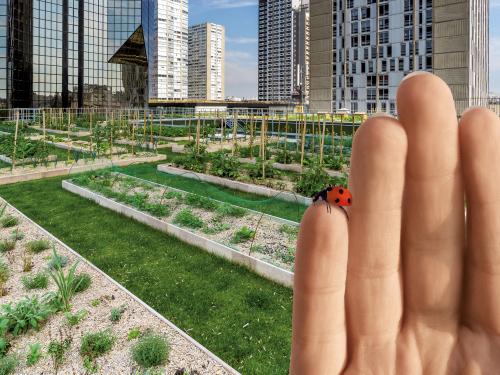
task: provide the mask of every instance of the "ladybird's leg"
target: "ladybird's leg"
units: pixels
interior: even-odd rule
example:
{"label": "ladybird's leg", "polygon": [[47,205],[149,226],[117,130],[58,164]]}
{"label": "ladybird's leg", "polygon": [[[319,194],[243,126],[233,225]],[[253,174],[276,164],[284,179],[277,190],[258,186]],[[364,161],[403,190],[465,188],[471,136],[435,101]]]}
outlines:
{"label": "ladybird's leg", "polygon": [[340,374],[343,369],[346,358],[346,337],[345,314],[345,287],[347,263],[348,235],[347,222],[344,215],[335,209],[330,215],[322,205],[328,202],[324,202],[315,206],[310,206],[303,217],[298,237],[294,276],[292,349],[290,375],[301,375],[313,373],[324,375],[333,375]]}
{"label": "ladybird's leg", "polygon": [[483,108],[477,108],[465,112],[461,120],[459,130],[460,136],[461,156],[467,200],[467,228],[468,248],[466,252],[466,267],[465,318],[467,325],[477,331],[484,331],[500,336],[500,265],[500,171],[498,167],[500,163],[500,118],[492,112]]}
{"label": "ladybird's leg", "polygon": [[[402,297],[400,279],[400,241],[401,207],[404,185],[404,176],[407,148],[406,134],[398,121],[388,116],[370,118],[358,129],[353,145],[349,189],[353,197],[353,205],[347,208],[349,215],[349,252],[346,294],[348,325],[348,345],[350,362],[346,374],[394,374],[397,353],[396,346],[402,314]],[[372,366],[377,363],[376,369]]]}

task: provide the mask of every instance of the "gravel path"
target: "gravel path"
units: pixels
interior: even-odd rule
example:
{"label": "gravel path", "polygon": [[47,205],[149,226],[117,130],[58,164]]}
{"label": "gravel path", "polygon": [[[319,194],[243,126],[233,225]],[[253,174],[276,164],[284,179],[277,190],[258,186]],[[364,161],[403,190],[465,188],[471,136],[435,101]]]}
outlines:
{"label": "gravel path", "polygon": [[[171,349],[168,363],[160,369],[162,374],[175,374],[182,369],[188,370],[192,374],[229,374],[221,364],[160,319],[107,278],[85,262],[80,262],[77,271],[91,274],[92,286],[72,299],[72,313],[85,309],[89,314],[78,325],[71,327],[62,312],[51,316],[38,332],[31,330],[27,333],[12,339],[10,353],[18,353],[21,362],[14,374],[55,374],[50,356],[45,355],[33,368],[25,365],[27,348],[30,344],[41,343],[44,355],[51,340],[61,341],[67,339],[71,340],[71,345],[57,374],[84,374],[83,361],[79,351],[81,337],[86,333],[110,328],[115,336],[116,341],[111,352],[96,360],[99,367],[97,374],[132,374],[139,370],[132,361],[130,351],[136,340],[128,340],[128,332],[137,328],[142,332],[150,329],[167,337]],[[25,236],[16,243],[15,249],[4,257],[11,270],[11,276],[5,286],[6,295],[0,298],[0,304],[18,301],[26,296],[41,295],[47,292],[56,290],[54,283],[50,279],[48,288],[40,292],[26,291],[21,282],[22,276],[46,270],[48,260],[51,255],[51,248],[33,256],[32,262],[33,268],[30,273],[23,272],[23,256],[27,242],[37,239],[49,239],[42,231],[8,207],[5,212],[19,217],[19,224],[14,228],[0,228],[0,240],[10,239],[12,230],[16,229]],[[118,323],[112,323],[109,319],[111,308],[125,306],[125,311]],[[67,270],[77,257],[59,244],[54,244],[58,253],[69,258]]]}

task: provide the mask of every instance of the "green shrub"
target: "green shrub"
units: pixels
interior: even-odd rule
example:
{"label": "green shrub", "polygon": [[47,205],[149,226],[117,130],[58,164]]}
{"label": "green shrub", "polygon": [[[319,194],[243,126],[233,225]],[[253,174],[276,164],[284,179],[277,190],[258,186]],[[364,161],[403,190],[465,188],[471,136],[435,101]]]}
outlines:
{"label": "green shrub", "polygon": [[0,252],[3,253],[8,252],[14,249],[16,244],[15,241],[11,240],[3,240],[1,241],[0,242]]}
{"label": "green shrub", "polygon": [[161,365],[167,361],[170,349],[167,340],[162,336],[152,333],[148,333],[141,337],[138,341],[132,348],[132,358],[138,365],[144,368],[148,368]]}
{"label": "green shrub", "polygon": [[173,199],[182,200],[183,198],[183,194],[179,192],[175,191],[167,191],[163,196],[164,199]]}
{"label": "green shrub", "polygon": [[329,186],[332,180],[323,167],[319,163],[315,163],[311,168],[307,168],[302,174],[296,184],[295,188],[296,192],[306,196],[312,197],[313,195]]}
{"label": "green shrub", "polygon": [[9,355],[7,356],[2,357],[4,358],[0,358],[0,375],[7,375],[12,374],[19,363],[19,360],[17,356],[13,355]]}
{"label": "green shrub", "polygon": [[27,356],[26,363],[28,366],[32,366],[36,365],[43,355],[41,349],[41,344],[39,343],[35,343],[28,346],[28,352]]}
{"label": "green shrub", "polygon": [[247,212],[247,210],[243,208],[232,205],[231,204],[223,203],[217,208],[216,213],[221,216],[239,217],[240,218],[245,216]]}
{"label": "green shrub", "polygon": [[65,256],[54,254],[50,259],[48,263],[48,269],[51,270],[59,270],[63,268],[67,265],[69,259]]}
{"label": "green shrub", "polygon": [[7,215],[0,218],[0,225],[5,228],[9,228],[18,225],[19,221],[19,219],[11,215]]}
{"label": "green shrub", "polygon": [[127,339],[129,341],[136,339],[141,335],[141,332],[139,328],[134,328],[128,332]]}
{"label": "green shrub", "polygon": [[36,274],[31,276],[24,276],[20,279],[24,287],[29,290],[36,289],[43,289],[47,288],[48,284],[48,276],[45,272],[40,272]]}
{"label": "green shrub", "polygon": [[46,240],[42,239],[38,240],[34,240],[27,243],[26,246],[27,250],[33,253],[39,253],[46,250],[50,247],[50,242]]}
{"label": "green shrub", "polygon": [[190,193],[185,195],[184,200],[185,203],[192,206],[205,209],[205,210],[212,211],[218,208],[219,204],[215,201],[209,198],[199,195]]}
{"label": "green shrub", "polygon": [[10,276],[10,270],[7,264],[1,259],[0,260],[0,295],[3,295],[3,288]]}
{"label": "green shrub", "polygon": [[233,178],[238,176],[239,173],[240,163],[237,157],[231,156],[219,151],[214,153],[210,154],[210,160],[211,164],[210,171],[211,174],[216,176]]}
{"label": "green shrub", "polygon": [[105,354],[111,350],[116,340],[116,339],[109,330],[97,331],[99,332],[89,333],[85,334],[81,340],[80,353],[82,357],[86,357],[93,360]]}
{"label": "green shrub", "polygon": [[255,234],[255,231],[250,229],[246,226],[243,226],[243,227],[233,234],[233,236],[231,240],[231,242],[236,244],[248,241],[248,240],[252,239]]}
{"label": "green shrub", "polygon": [[48,346],[47,353],[51,358],[53,362],[53,366],[56,372],[60,365],[64,363],[64,358],[66,353],[71,345],[71,339],[66,339],[62,341],[51,341]]}
{"label": "green shrub", "polygon": [[169,207],[163,204],[155,203],[146,203],[144,206],[143,210],[151,214],[156,217],[165,217],[169,216],[171,212]]}
{"label": "green shrub", "polygon": [[113,308],[111,309],[110,318],[109,316],[110,321],[114,323],[118,322],[121,318],[126,309],[126,306],[121,306],[119,307]]}
{"label": "green shrub", "polygon": [[[263,164],[262,159],[258,158],[255,164],[251,164],[244,166],[248,172],[249,177],[256,179],[263,178]],[[272,166],[272,162],[266,161],[264,164],[265,178],[272,178],[278,175],[278,171]]]}
{"label": "green shrub", "polygon": [[83,292],[89,288],[92,282],[91,277],[89,274],[85,273],[76,274],[73,281],[74,285],[74,292],[77,293]]}
{"label": "green shrub", "polygon": [[23,239],[24,237],[24,233],[20,231],[17,228],[11,232],[11,240],[15,241],[19,241]]}
{"label": "green shrub", "polygon": [[39,300],[37,296],[25,298],[14,305],[11,303],[2,305],[2,313],[0,316],[0,320],[5,326],[7,332],[11,332],[15,337],[31,329],[38,330],[43,322],[51,315],[52,310],[48,304],[44,301]]}
{"label": "green shrub", "polygon": [[74,326],[77,325],[87,316],[88,312],[85,310],[80,310],[74,314],[66,311],[65,316],[67,321],[70,326]]}
{"label": "green shrub", "polygon": [[196,152],[196,146],[186,147],[186,155],[175,158],[173,162],[175,166],[181,167],[195,172],[202,173],[206,172],[206,166],[208,157],[205,151],[205,147],[200,145],[199,152]]}
{"label": "green shrub", "polygon": [[199,216],[194,215],[192,211],[188,209],[183,209],[175,216],[174,220],[174,224],[179,224],[179,225],[194,229],[202,228],[204,223],[203,224],[203,220],[198,217]]}

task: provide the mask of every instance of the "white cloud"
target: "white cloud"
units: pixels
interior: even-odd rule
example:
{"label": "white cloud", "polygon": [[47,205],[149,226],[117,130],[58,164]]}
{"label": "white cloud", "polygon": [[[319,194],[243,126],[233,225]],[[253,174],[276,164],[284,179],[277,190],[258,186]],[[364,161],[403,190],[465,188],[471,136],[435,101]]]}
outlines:
{"label": "white cloud", "polygon": [[245,37],[226,37],[226,41],[229,43],[240,44],[254,44],[258,42],[257,38]]}
{"label": "white cloud", "polygon": [[234,8],[238,8],[252,6],[257,6],[257,0],[204,0],[206,7],[221,8],[225,9]]}

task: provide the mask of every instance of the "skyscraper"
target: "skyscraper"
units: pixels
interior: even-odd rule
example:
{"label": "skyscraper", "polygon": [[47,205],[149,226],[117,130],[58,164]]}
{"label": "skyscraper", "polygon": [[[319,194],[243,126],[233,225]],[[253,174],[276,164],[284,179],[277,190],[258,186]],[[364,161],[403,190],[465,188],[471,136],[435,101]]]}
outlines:
{"label": "skyscraper", "polygon": [[395,100],[397,87],[404,76],[415,70],[424,70],[432,72],[443,78],[449,85],[455,97],[458,111],[462,112],[468,105],[486,104],[488,89],[488,0],[462,0],[433,2],[429,0],[407,0],[401,1],[377,0],[311,0],[311,82],[310,105],[313,111],[334,111],[344,107],[353,111],[384,111],[395,112]]}
{"label": "skyscraper", "polygon": [[293,4],[293,62],[293,87],[294,89],[293,96],[303,104],[308,104],[309,100],[309,90],[310,86],[309,77],[310,31],[310,23],[309,0],[298,0],[297,4]]}
{"label": "skyscraper", "polygon": [[225,96],[225,30],[223,26],[211,23],[206,23],[189,27],[189,54],[188,63],[189,88],[188,90],[189,98],[194,98],[212,100],[224,100]]}
{"label": "skyscraper", "polygon": [[259,100],[290,100],[293,90],[293,23],[292,0],[259,0],[259,22],[258,63],[258,96]]}

